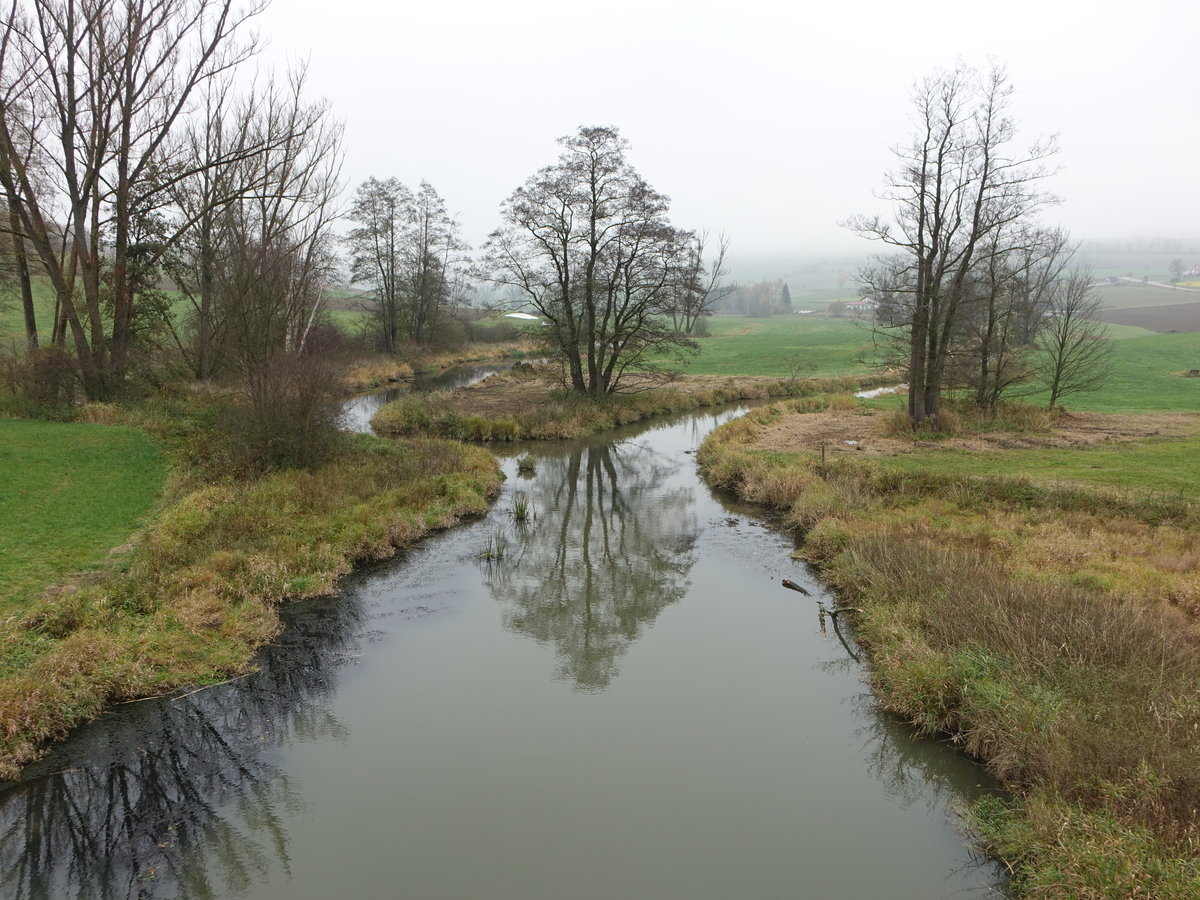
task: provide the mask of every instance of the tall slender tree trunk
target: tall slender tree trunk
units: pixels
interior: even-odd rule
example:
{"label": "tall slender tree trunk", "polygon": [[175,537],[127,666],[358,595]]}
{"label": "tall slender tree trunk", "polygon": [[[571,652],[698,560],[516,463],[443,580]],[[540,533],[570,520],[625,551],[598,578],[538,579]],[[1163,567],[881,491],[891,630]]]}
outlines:
{"label": "tall slender tree trunk", "polygon": [[15,205],[17,201],[10,199],[8,208],[9,216],[9,227],[21,296],[26,336],[27,349],[32,352],[38,349],[39,343],[30,270],[18,212]]}

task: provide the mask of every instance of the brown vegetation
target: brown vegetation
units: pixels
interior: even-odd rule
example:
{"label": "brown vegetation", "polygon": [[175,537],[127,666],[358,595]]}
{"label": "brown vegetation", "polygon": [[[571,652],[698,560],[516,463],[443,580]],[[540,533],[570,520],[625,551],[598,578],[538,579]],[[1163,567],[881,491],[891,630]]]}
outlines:
{"label": "brown vegetation", "polygon": [[1115,324],[1135,326],[1163,333],[1186,332],[1200,331],[1200,302],[1136,308],[1104,310],[1098,317],[1101,321]]}
{"label": "brown vegetation", "polygon": [[1195,432],[1195,416],[1173,413],[1122,415],[1076,412],[1056,414],[1044,430],[1028,431],[994,430],[952,434],[931,441],[912,434],[905,417],[898,428],[895,414],[886,410],[856,407],[780,418],[756,432],[749,449],[777,452],[820,449],[824,445],[826,453],[871,456],[904,454],[917,449],[992,451],[998,450],[1093,447],[1140,440],[1152,437],[1178,437]]}
{"label": "brown vegetation", "polygon": [[[972,811],[988,846],[1013,867],[1016,890],[1032,897],[1200,897],[1200,782],[1195,773],[1200,751],[1200,709],[1194,697],[1200,674],[1199,516],[1194,495],[1172,498],[1135,497],[1079,485],[1040,484],[1022,477],[968,477],[949,471],[902,471],[878,464],[884,451],[907,452],[919,441],[889,434],[887,413],[835,409],[790,416],[778,403],[729,424],[709,437],[698,456],[711,482],[784,510],[785,522],[804,535],[803,551],[854,609],[857,639],[871,652],[873,683],[884,707],[906,717],[924,733],[947,737],[987,764],[1012,792],[1012,801],[987,796]],[[1195,418],[1169,416],[1073,416],[1042,433],[961,435],[935,444],[989,452],[1023,445],[1034,459],[1041,449],[1127,442],[1154,435],[1195,433]],[[870,449],[818,453],[849,438]]]}

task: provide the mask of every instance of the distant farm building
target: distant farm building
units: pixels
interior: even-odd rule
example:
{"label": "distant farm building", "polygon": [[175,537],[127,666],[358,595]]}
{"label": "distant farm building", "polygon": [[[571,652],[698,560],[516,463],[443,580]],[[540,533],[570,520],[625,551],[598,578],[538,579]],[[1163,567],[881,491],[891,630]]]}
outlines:
{"label": "distant farm building", "polygon": [[846,302],[844,308],[847,313],[858,315],[862,315],[873,314],[879,307],[879,303],[872,298],[867,297],[862,299],[854,301]]}

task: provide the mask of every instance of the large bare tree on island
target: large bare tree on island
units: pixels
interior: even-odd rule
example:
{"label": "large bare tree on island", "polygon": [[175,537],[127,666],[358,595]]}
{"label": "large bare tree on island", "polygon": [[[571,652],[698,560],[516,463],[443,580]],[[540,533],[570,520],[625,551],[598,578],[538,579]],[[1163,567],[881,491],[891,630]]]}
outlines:
{"label": "large bare tree on island", "polygon": [[545,336],[564,365],[565,379],[573,391],[598,397],[617,392],[629,372],[660,373],[663,362],[695,345],[674,327],[672,317],[681,299],[694,296],[687,288],[704,269],[696,254],[702,249],[693,234],[673,227],[668,218],[668,199],[648,185],[626,160],[627,143],[613,127],[580,127],[576,133],[559,139],[563,149],[557,162],[538,171],[506,200],[502,208],[503,225],[489,237],[484,262],[487,277],[495,284],[508,288],[549,323]]}
{"label": "large bare tree on island", "polygon": [[1051,173],[1044,164],[1057,151],[1053,140],[1035,144],[1025,152],[1013,150],[1017,129],[1007,110],[1012,91],[1004,68],[995,65],[983,73],[961,64],[953,69],[938,71],[917,83],[913,95],[915,129],[910,144],[895,147],[896,165],[881,196],[894,204],[894,220],[860,216],[847,223],[858,234],[896,248],[901,254],[885,268],[888,290],[894,300],[888,326],[903,329],[908,347],[909,415],[914,426],[930,421],[937,426],[945,383],[961,315],[981,268],[991,256],[1012,250],[996,236],[1025,234],[1041,208],[1057,200],[1042,189],[1042,181]]}

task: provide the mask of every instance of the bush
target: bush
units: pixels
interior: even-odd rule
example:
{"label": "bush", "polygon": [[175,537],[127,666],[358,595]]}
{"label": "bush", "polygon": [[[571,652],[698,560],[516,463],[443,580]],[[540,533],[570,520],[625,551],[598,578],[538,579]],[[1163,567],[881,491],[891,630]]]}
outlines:
{"label": "bush", "polygon": [[515,340],[523,333],[509,321],[492,321],[487,324],[476,322],[465,323],[465,330],[466,338],[473,342],[484,343],[501,343]]}
{"label": "bush", "polygon": [[0,364],[4,385],[12,399],[15,413],[24,417],[61,419],[70,417],[78,395],[79,377],[78,367],[73,356],[61,348],[54,346],[44,346],[27,353],[11,349]]}
{"label": "bush", "polygon": [[267,360],[250,373],[245,382],[243,396],[229,405],[220,417],[220,426],[228,442],[226,450],[232,464],[241,469],[260,472],[292,468],[312,468],[328,461],[340,445],[343,395],[339,366],[329,357],[316,354],[283,354]]}

